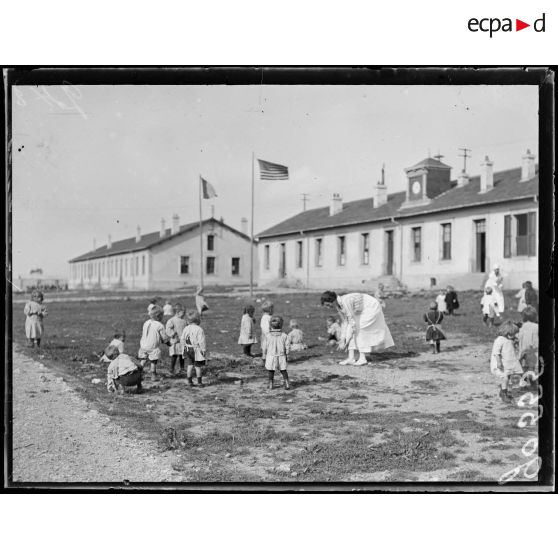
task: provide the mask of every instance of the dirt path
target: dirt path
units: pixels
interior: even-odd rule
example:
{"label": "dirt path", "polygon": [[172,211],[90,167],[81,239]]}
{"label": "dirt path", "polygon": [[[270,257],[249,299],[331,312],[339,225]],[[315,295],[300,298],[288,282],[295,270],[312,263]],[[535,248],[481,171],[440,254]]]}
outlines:
{"label": "dirt path", "polygon": [[45,482],[51,483],[66,482],[96,482],[103,483],[181,481],[181,475],[172,469],[172,457],[161,454],[151,442],[137,439],[93,409],[70,388],[62,378],[56,376],[43,365],[14,351],[13,369],[13,481],[26,483]]}

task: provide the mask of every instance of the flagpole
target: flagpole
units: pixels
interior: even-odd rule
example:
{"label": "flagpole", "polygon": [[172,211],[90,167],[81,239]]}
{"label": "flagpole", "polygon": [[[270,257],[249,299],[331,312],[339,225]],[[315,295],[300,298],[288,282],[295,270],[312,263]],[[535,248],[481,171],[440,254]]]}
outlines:
{"label": "flagpole", "polygon": [[254,169],[255,155],[253,150],[252,155],[252,169],[251,192],[251,232],[250,255],[250,298],[254,297],[253,296],[253,286],[254,264],[254,256],[253,252],[254,248],[253,246],[254,242]]}
{"label": "flagpole", "polygon": [[202,289],[203,287],[203,236],[202,231],[203,233],[202,224],[202,178],[199,174],[199,217],[200,239],[200,283],[199,288]]}

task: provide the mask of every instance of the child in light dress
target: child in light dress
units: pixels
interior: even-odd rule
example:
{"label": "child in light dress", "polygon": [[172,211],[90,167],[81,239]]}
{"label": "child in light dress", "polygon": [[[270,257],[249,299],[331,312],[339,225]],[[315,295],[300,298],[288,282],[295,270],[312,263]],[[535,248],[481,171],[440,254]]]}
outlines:
{"label": "child in light dress", "polygon": [[337,346],[342,338],[342,329],[337,318],[333,316],[329,316],[326,321],[327,331],[328,336],[327,341],[328,345],[333,346]]}
{"label": "child in light dress", "polygon": [[170,317],[174,315],[174,310],[172,305],[169,300],[166,300],[165,304],[163,307],[163,312],[165,317]]}
{"label": "child in light dress", "polygon": [[136,393],[142,393],[142,366],[127,354],[119,352],[118,347],[111,344],[105,349],[104,353],[109,363],[107,374],[107,388],[109,392],[115,392],[120,387],[124,391],[124,386],[136,386]]}
{"label": "child in light dress", "polygon": [[525,295],[525,291],[526,283],[522,283],[522,287],[514,296],[518,301],[517,312],[521,313],[526,306]]}
{"label": "child in light dress", "polygon": [[197,289],[195,296],[195,302],[198,314],[199,314],[200,318],[204,312],[210,309],[206,302],[205,298],[203,294],[203,288],[201,288],[201,287]]}
{"label": "child in light dress", "polygon": [[[115,332],[112,340],[108,346],[111,347],[115,347],[118,351],[119,355],[125,352],[124,346],[125,338],[125,332]],[[100,358],[101,362],[110,363],[110,360],[107,355],[105,350]]]}
{"label": "child in light dress", "polygon": [[498,336],[494,342],[491,357],[491,371],[500,381],[500,390],[499,395],[504,403],[510,403],[513,399],[509,393],[510,376],[517,374],[523,376],[523,371],[515,348],[514,341],[520,329],[510,319],[503,322],[498,330]]}
{"label": "child in light dress", "polygon": [[494,322],[496,317],[500,317],[500,313],[498,308],[497,299],[493,292],[492,287],[488,286],[485,288],[485,292],[480,302],[483,315],[483,322],[486,326],[490,328],[494,326]]}
{"label": "child in light dress", "polygon": [[140,348],[138,354],[142,368],[148,360],[150,364],[150,371],[153,379],[157,379],[157,365],[158,361],[161,357],[161,353],[160,344],[169,344],[169,339],[166,333],[164,325],[162,324],[163,314],[162,308],[158,305],[154,305],[149,312],[149,319],[143,324],[142,335],[140,342]]}
{"label": "child in light dress", "polygon": [[539,340],[538,333],[539,327],[537,321],[538,316],[536,310],[531,306],[525,306],[522,312],[522,318],[523,322],[518,335],[518,344],[519,360],[522,365],[524,373],[520,383],[520,387],[524,387],[528,384],[529,380],[535,377],[538,370],[538,350]]}
{"label": "child in light dress", "polygon": [[431,344],[433,353],[440,353],[440,344],[441,340],[445,340],[446,337],[439,324],[443,321],[444,314],[439,310],[436,302],[430,302],[429,310],[423,317],[425,322],[427,322],[426,341]]}
{"label": "child in light dress", "polygon": [[437,307],[438,311],[442,312],[443,314],[447,314],[448,310],[446,302],[446,292],[442,290],[441,290],[437,296],[436,299]]}
{"label": "child in light dress", "polygon": [[169,354],[171,358],[170,375],[174,374],[177,362],[179,363],[179,373],[184,372],[184,365],[183,348],[180,339],[182,333],[187,324],[186,320],[184,319],[185,313],[184,307],[178,303],[173,307],[174,315],[166,323],[165,329],[170,342],[169,349]]}
{"label": "child in light dress", "polygon": [[304,336],[302,331],[299,327],[297,320],[291,319],[289,323],[289,326],[291,330],[288,334],[290,345],[290,350],[291,352],[304,350],[307,349],[307,345],[304,342]]}
{"label": "child in light dress", "polygon": [[266,370],[268,371],[269,389],[273,389],[274,372],[278,369],[283,377],[285,390],[290,390],[290,385],[287,370],[287,360],[290,350],[290,342],[287,334],[282,332],[283,320],[280,316],[272,316],[270,320],[270,331],[262,340],[262,356]]}
{"label": "child in light dress", "polygon": [[244,355],[250,357],[252,356],[251,351],[252,345],[257,342],[255,335],[255,317],[254,319],[255,309],[253,305],[247,305],[244,309],[240,327],[240,333],[238,341],[238,344],[242,346]]}
{"label": "child in light dress", "polygon": [[31,347],[35,346],[39,348],[44,331],[43,324],[43,319],[47,314],[46,308],[43,304],[43,294],[39,291],[32,291],[31,300],[26,303],[24,309],[24,313],[26,316],[25,329],[27,340],[27,345]]}
{"label": "child in light dress", "polygon": [[196,378],[198,386],[203,387],[202,376],[202,367],[206,364],[207,354],[206,339],[204,331],[200,326],[200,317],[197,311],[189,310],[186,314],[186,318],[187,324],[183,331],[180,339],[184,349],[184,357],[187,363],[187,373],[188,385],[193,386],[193,370],[195,369]]}
{"label": "child in light dress", "polygon": [[265,336],[269,333],[270,329],[270,320],[273,313],[274,308],[273,304],[269,301],[264,301],[261,306],[261,309],[263,314],[260,322],[261,336],[261,345],[263,351],[263,344]]}

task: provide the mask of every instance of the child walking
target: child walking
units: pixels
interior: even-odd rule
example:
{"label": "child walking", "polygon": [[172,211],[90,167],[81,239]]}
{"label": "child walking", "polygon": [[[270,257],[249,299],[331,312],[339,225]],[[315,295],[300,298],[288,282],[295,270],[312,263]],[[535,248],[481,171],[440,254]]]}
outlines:
{"label": "child walking", "polygon": [[446,290],[445,300],[448,314],[453,315],[455,310],[459,309],[459,303],[458,299],[457,294],[453,286],[449,285]]}
{"label": "child walking", "polygon": [[498,330],[498,336],[494,342],[491,357],[491,372],[500,379],[500,390],[499,395],[504,403],[510,403],[513,399],[508,391],[510,379],[511,375],[518,374],[523,375],[523,370],[517,356],[516,350],[514,344],[514,340],[520,330],[510,319],[503,322]]}
{"label": "child walking", "polygon": [[238,344],[242,346],[244,355],[250,357],[252,356],[251,351],[252,345],[257,342],[255,335],[255,317],[254,319],[255,309],[253,305],[247,305],[244,309],[240,327],[240,333],[238,341]]}
{"label": "child walking", "polygon": [[273,313],[274,307],[272,303],[268,301],[264,301],[262,304],[261,309],[263,313],[260,323],[261,335],[261,340],[262,352],[263,350],[263,345],[265,336],[270,332],[270,320]]}
{"label": "child walking", "polygon": [[184,357],[187,362],[187,379],[190,386],[194,385],[192,375],[193,369],[195,369],[196,378],[198,386],[203,387],[201,368],[206,364],[206,354],[207,354],[205,333],[200,326],[200,317],[197,311],[189,310],[186,314],[186,318],[187,324],[183,331],[180,339],[184,349]]}
{"label": "child walking", "polygon": [[485,289],[485,293],[481,299],[481,302],[480,302],[483,315],[483,322],[486,326],[490,328],[494,326],[494,321],[496,317],[500,317],[499,309],[498,308],[497,299],[493,293],[492,287],[488,286]]}
{"label": "child walking", "polygon": [[337,346],[342,337],[342,332],[341,327],[337,319],[333,316],[329,316],[326,321],[328,338],[327,341],[328,345]]}
{"label": "child walking", "polygon": [[183,347],[180,339],[183,331],[187,324],[186,320],[184,318],[185,312],[184,307],[178,303],[173,308],[174,316],[167,321],[165,329],[170,342],[169,349],[169,354],[171,358],[170,374],[173,375],[178,361],[179,365],[179,373],[184,372],[184,366]]}
{"label": "child walking", "polygon": [[[109,344],[110,347],[115,347],[120,355],[125,352],[124,348],[125,336],[125,332],[115,332],[112,340]],[[106,354],[106,349],[100,359],[102,362],[109,363],[110,361]]]}
{"label": "child walking", "polygon": [[439,325],[443,320],[444,314],[438,310],[437,303],[435,302],[430,302],[429,311],[424,316],[424,321],[428,324],[426,332],[426,340],[432,347],[432,353],[440,353],[440,341],[446,339],[445,335]]}
{"label": "child walking", "polygon": [[34,290],[31,295],[31,300],[26,303],[24,309],[24,314],[26,315],[25,328],[28,346],[40,348],[41,339],[44,331],[43,324],[43,319],[47,314],[46,308],[43,304],[43,295],[40,291]]}
{"label": "child walking", "polygon": [[303,333],[299,327],[297,320],[291,319],[289,323],[289,326],[291,330],[288,334],[289,341],[290,345],[290,350],[291,352],[304,350],[307,349],[307,345],[304,342],[304,337]]}
{"label": "child walking", "polygon": [[273,389],[274,373],[278,368],[283,378],[285,390],[290,390],[290,385],[287,370],[287,358],[290,351],[290,342],[287,334],[282,332],[283,320],[280,316],[272,316],[270,320],[270,330],[268,334],[262,338],[262,356],[266,370],[268,371],[269,389]]}
{"label": "child walking", "polygon": [[531,306],[526,306],[522,312],[522,317],[523,323],[519,331],[518,338],[518,342],[519,360],[522,365],[524,373],[520,382],[520,387],[525,387],[528,383],[529,379],[535,377],[538,367],[538,351],[539,339],[538,334],[537,311]]}
{"label": "child walking", "polygon": [[163,311],[160,306],[154,305],[149,312],[149,319],[143,324],[142,335],[140,342],[140,348],[138,354],[142,368],[148,359],[150,363],[150,371],[153,379],[157,379],[157,363],[161,356],[160,343],[169,344],[169,339],[165,331],[165,328],[161,322],[163,318]]}
{"label": "child walking", "polygon": [[125,386],[136,386],[136,393],[142,393],[142,367],[131,357],[124,353],[120,353],[117,346],[111,344],[105,349],[104,354],[110,364],[107,370],[107,388],[109,392],[115,392],[120,386],[123,391]]}

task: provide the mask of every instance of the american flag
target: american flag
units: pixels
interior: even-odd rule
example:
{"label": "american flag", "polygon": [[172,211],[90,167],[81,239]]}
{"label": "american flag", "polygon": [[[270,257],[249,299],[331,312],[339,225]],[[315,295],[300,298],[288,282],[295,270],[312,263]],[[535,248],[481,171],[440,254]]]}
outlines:
{"label": "american flag", "polygon": [[209,198],[217,197],[217,194],[214,187],[207,181],[202,177],[201,176],[201,181],[203,193],[203,198],[206,199],[211,199]]}
{"label": "american flag", "polygon": [[288,172],[288,167],[278,164],[258,159],[260,170],[260,179],[265,180],[288,180],[289,177]]}

